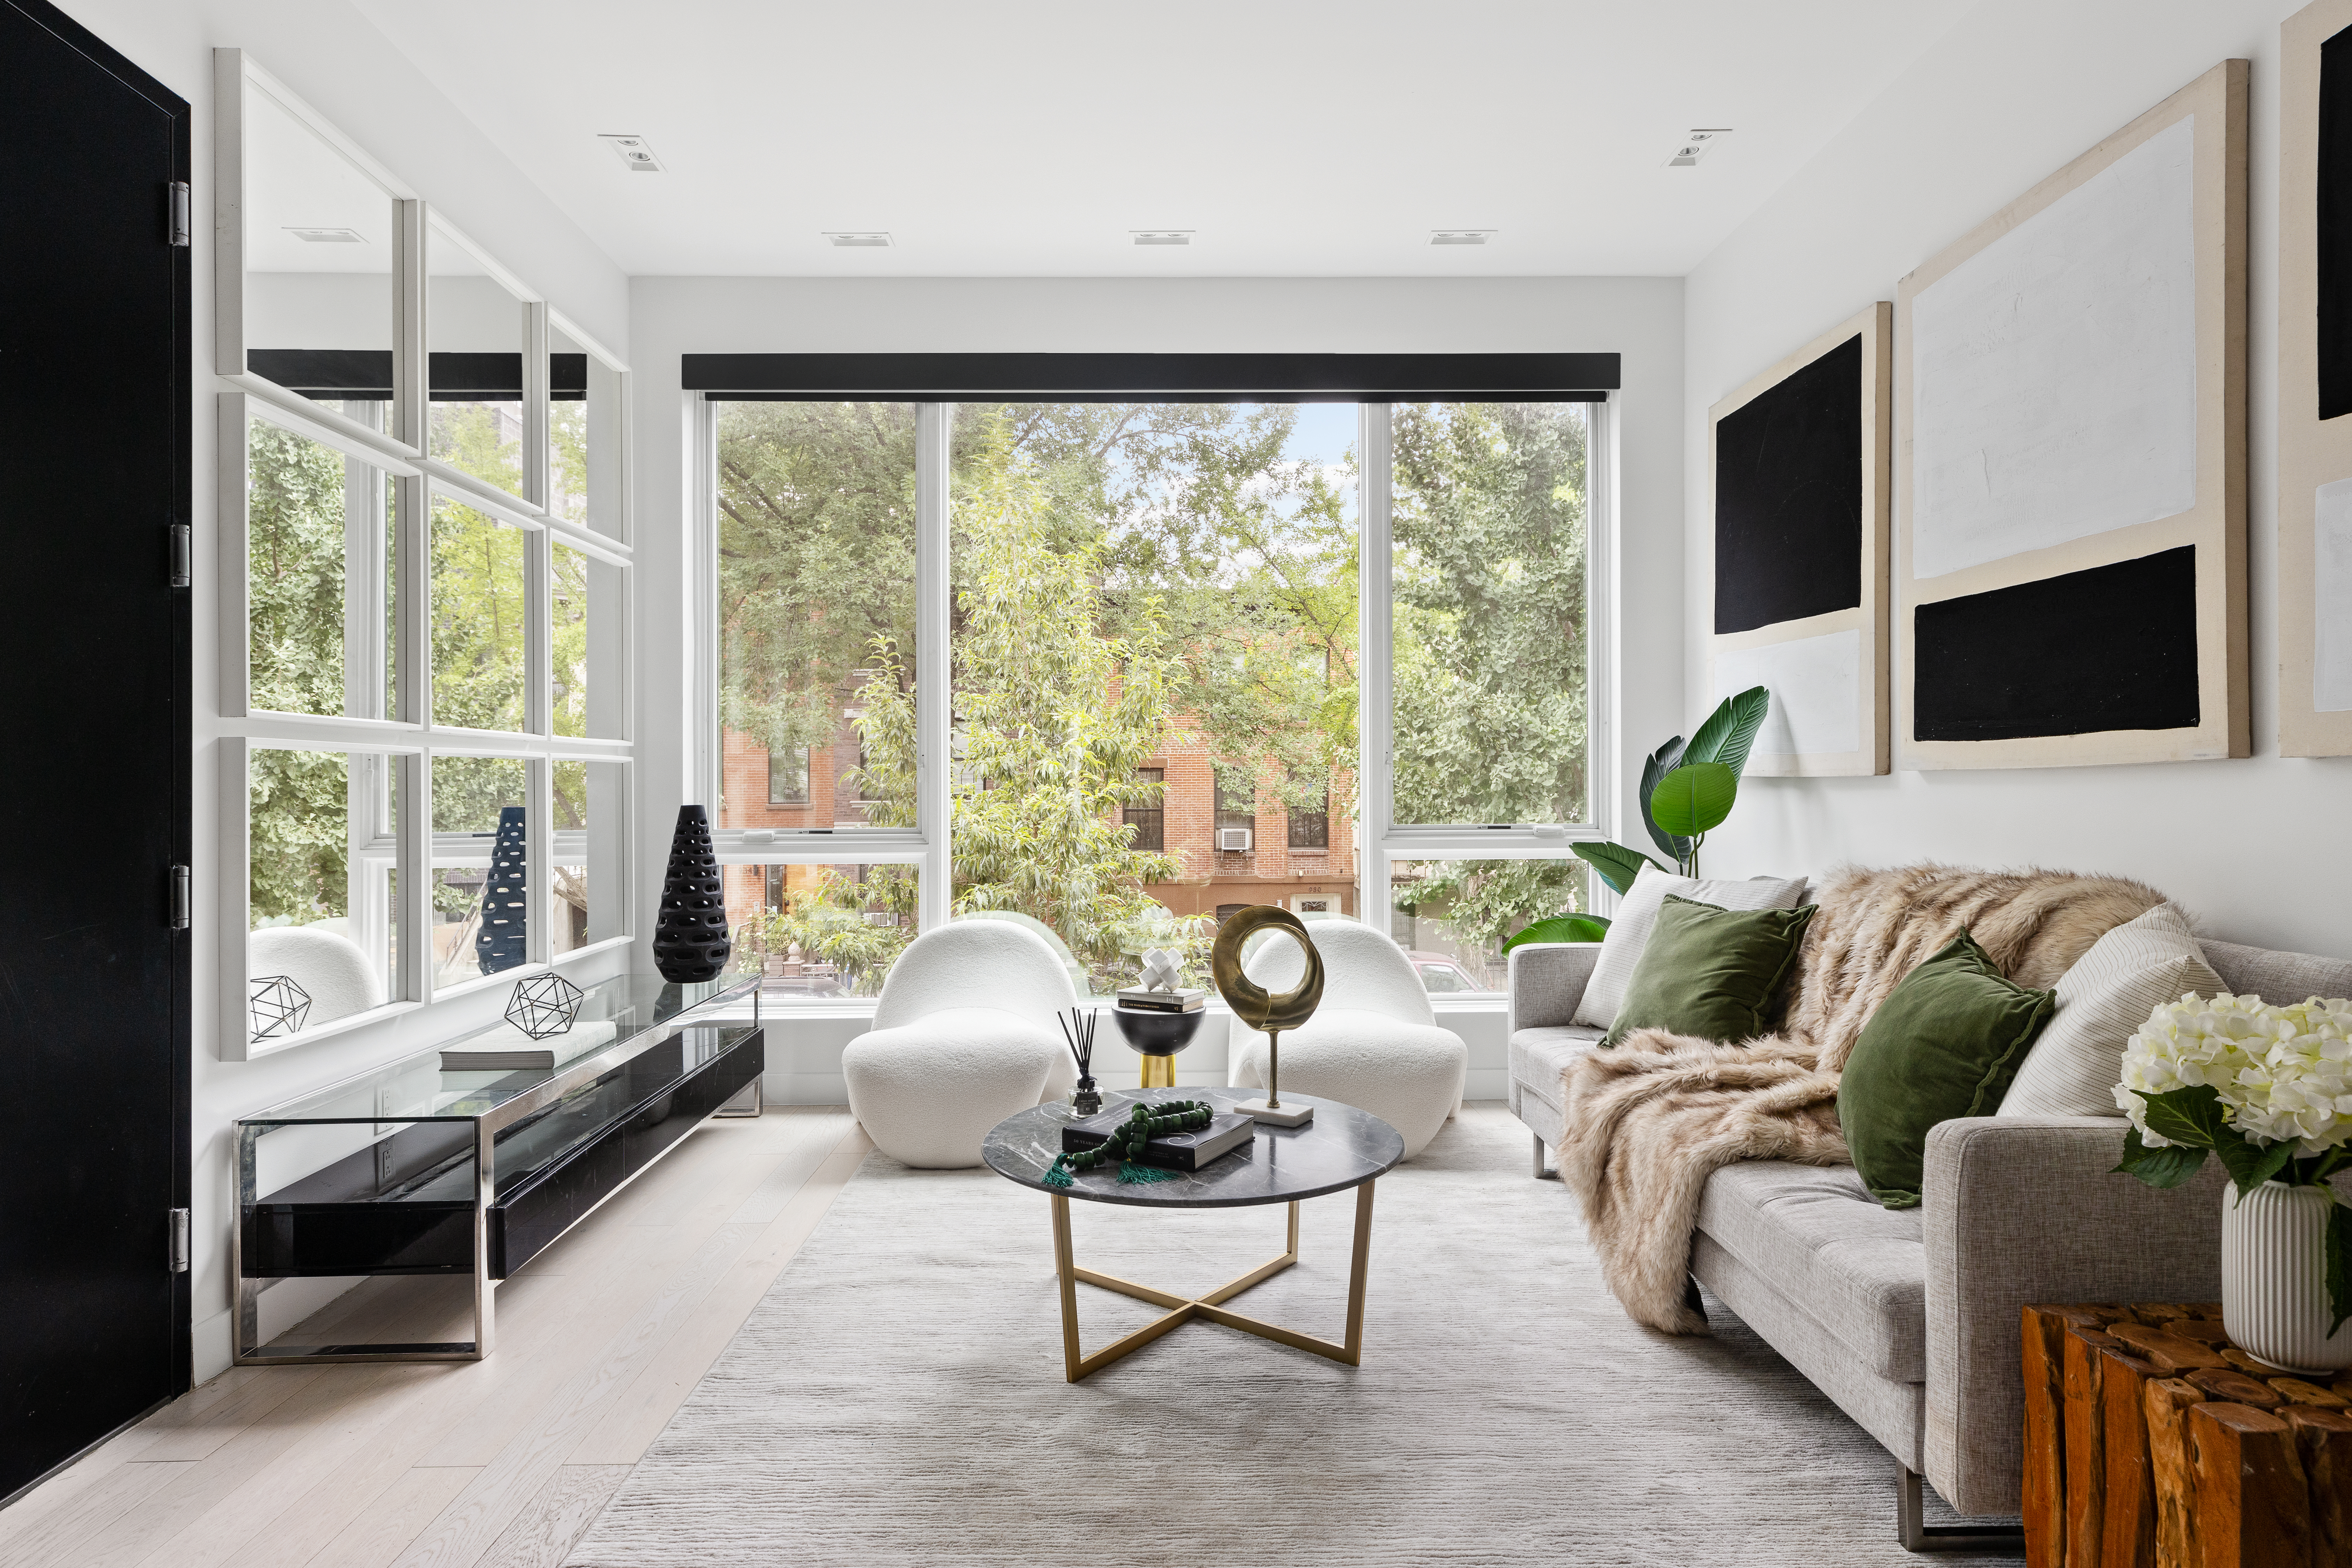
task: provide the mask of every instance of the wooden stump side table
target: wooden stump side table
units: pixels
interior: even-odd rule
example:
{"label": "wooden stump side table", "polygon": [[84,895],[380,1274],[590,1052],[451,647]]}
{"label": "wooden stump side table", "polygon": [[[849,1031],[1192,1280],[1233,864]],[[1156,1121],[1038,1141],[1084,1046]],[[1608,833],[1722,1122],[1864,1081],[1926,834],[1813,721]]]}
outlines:
{"label": "wooden stump side table", "polygon": [[2026,1306],[2021,1321],[2025,1457],[2023,1513],[2029,1568],[2352,1568],[2352,1373],[2329,1384],[2263,1364],[2230,1342],[2217,1304]]}

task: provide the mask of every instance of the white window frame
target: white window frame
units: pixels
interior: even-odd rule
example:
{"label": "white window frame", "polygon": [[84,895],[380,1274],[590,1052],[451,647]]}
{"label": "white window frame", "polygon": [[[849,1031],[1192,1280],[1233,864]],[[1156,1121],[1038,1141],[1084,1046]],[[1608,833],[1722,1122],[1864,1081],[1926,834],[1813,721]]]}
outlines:
{"label": "white window frame", "polygon": [[[1589,820],[1579,824],[1400,825],[1393,818],[1392,405],[1360,405],[1359,448],[1364,481],[1360,496],[1360,914],[1375,901],[1385,911],[1394,865],[1421,860],[1571,859],[1573,843],[1608,841],[1619,821],[1615,736],[1616,658],[1614,565],[1617,530],[1614,392],[1606,402],[1587,403],[1587,547],[1586,592],[1588,729],[1586,795]],[[1588,903],[1614,899],[1605,884],[1588,872]]]}
{"label": "white window frame", "polygon": [[[1607,841],[1617,830],[1615,572],[1617,520],[1615,392],[1587,409],[1587,823],[1484,826],[1397,826],[1391,821],[1393,621],[1391,603],[1392,405],[1360,403],[1359,584],[1359,759],[1355,800],[1359,918],[1387,931],[1388,889],[1394,863],[1426,860],[1573,858],[1572,843]],[[950,788],[949,705],[922,700],[949,685],[948,479],[954,404],[917,402],[918,828],[712,829],[716,858],[723,865],[914,864],[921,866],[919,931],[948,921],[952,900]],[[716,801],[720,779],[719,703],[721,648],[718,579],[718,405],[728,400],[688,391],[681,409],[689,452],[687,501],[693,522],[695,647],[691,774],[698,797]],[[1588,903],[1605,913],[1615,899],[1597,876],[1588,876]],[[853,999],[830,999],[811,1005],[838,1010]]]}
{"label": "white window frame", "polygon": [[[633,510],[628,366],[443,218],[384,167],[238,49],[215,49],[217,476],[216,598],[220,617],[219,992],[220,1058],[241,1061],[270,1056],[630,946],[636,917]],[[362,460],[395,479],[398,710],[377,717],[285,714],[252,707],[247,588],[249,429],[257,417]],[[384,429],[373,429],[247,369],[243,126],[248,93],[265,93],[383,190],[395,221],[394,392]],[[383,912],[399,942],[395,998],[383,1006],[259,1042],[249,1038],[247,938],[249,934],[250,758],[257,748],[385,754],[399,771],[399,807],[394,823],[374,825],[352,851],[401,870],[398,907]],[[522,495],[519,497],[427,456],[425,264],[429,243],[460,247],[518,300],[525,311]],[[433,722],[431,514],[437,495],[524,531],[526,714],[520,731],[481,731]],[[514,757],[526,763],[530,899],[526,963],[496,974],[438,986],[433,977],[429,867],[488,862],[487,850],[471,836],[432,834],[431,776],[436,758]],[[600,491],[585,527],[548,512],[551,330],[559,330],[612,374],[610,493]],[[551,549],[559,543],[580,552],[590,562],[589,727],[613,732],[572,738],[552,733]],[[565,761],[612,765],[612,822],[593,821],[585,834],[608,842],[606,861],[553,831],[551,770]],[[619,928],[562,954],[551,953],[551,865],[594,864],[592,917],[610,910]]]}

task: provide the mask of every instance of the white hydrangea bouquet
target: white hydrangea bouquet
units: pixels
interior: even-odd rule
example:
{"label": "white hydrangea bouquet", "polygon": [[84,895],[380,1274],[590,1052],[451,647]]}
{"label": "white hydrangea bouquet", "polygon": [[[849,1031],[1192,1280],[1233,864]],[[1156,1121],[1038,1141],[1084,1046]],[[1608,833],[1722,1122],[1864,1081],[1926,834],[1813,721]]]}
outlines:
{"label": "white hydrangea bouquet", "polygon": [[[2268,1182],[2318,1188],[2334,1199],[2326,1179],[2352,1160],[2352,1000],[2312,998],[2293,1006],[2268,1005],[2255,995],[2201,998],[2192,993],[2158,1007],[2126,1046],[2115,1100],[2132,1123],[2119,1169],[2159,1189],[2178,1185],[2198,1171],[2209,1152],[2221,1158],[2242,1198]],[[2352,1312],[2352,1211],[2337,1205],[2328,1212],[2326,1268],[2334,1332]]]}

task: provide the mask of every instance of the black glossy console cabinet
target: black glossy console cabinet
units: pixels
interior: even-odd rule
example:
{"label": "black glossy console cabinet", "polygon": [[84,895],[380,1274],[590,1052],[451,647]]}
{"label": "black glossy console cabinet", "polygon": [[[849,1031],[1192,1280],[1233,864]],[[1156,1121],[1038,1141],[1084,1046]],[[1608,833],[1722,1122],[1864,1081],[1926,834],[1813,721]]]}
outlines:
{"label": "black glossy console cabinet", "polygon": [[[689,1029],[493,1137],[497,1191],[488,1208],[488,1277],[504,1279],[747,1086],[761,1071],[763,1031],[728,1029],[725,1047],[706,1060],[688,1060],[688,1049],[718,1031]],[[466,1121],[420,1121],[266,1195],[247,1210],[243,1244],[246,1272],[258,1278],[469,1273],[473,1270],[475,1133]]]}
{"label": "black glossy console cabinet", "polygon": [[[557,1067],[510,1072],[444,1066],[443,1049],[509,1051],[533,1044],[499,1026],[239,1121],[237,1127],[238,1221],[234,1247],[236,1360],[246,1364],[347,1361],[479,1359],[491,1350],[494,1289],[730,1100],[729,1114],[755,1113],[765,1048],[752,977],[683,986],[642,975],[615,978],[589,991],[569,1036],[575,1054]],[[262,1294],[287,1280],[383,1277],[467,1278],[472,1284],[473,1338],[424,1342],[301,1343],[263,1327]],[[307,1318],[321,1299],[313,1287],[271,1316]]]}

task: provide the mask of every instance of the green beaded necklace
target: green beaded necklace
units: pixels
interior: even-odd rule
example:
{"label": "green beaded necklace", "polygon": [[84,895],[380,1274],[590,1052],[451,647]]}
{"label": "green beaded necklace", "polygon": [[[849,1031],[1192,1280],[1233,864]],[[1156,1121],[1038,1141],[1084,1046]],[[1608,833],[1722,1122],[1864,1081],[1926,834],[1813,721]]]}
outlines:
{"label": "green beaded necklace", "polygon": [[1066,1189],[1073,1184],[1072,1172],[1087,1170],[1115,1158],[1120,1161],[1118,1180],[1125,1184],[1152,1184],[1174,1179],[1177,1173],[1139,1163],[1136,1158],[1151,1137],[1169,1132],[1195,1130],[1207,1126],[1215,1114],[1214,1106],[1205,1101],[1181,1100],[1153,1105],[1140,1101],[1133,1106],[1128,1121],[1118,1125],[1104,1142],[1086,1150],[1062,1152],[1042,1178],[1045,1185]]}

